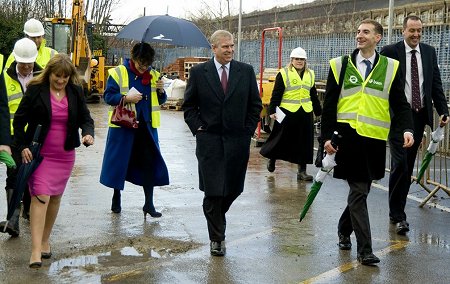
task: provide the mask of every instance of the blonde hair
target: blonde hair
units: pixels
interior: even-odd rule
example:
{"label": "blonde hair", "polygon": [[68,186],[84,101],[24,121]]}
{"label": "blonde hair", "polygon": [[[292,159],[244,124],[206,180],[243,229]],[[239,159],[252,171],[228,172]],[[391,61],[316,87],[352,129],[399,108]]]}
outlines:
{"label": "blonde hair", "polygon": [[[292,71],[292,67],[293,68],[297,70],[292,63],[292,59],[293,60],[291,57],[289,64],[285,67],[290,71]],[[305,72],[309,70],[308,66],[307,68],[307,62],[305,58],[305,63],[303,71]],[[302,71],[301,69],[300,71]]]}
{"label": "blonde hair", "polygon": [[49,83],[50,79],[49,79],[51,74],[63,75],[64,76],[69,76],[69,83],[77,85],[81,85],[79,75],[69,56],[65,54],[59,53],[51,58],[42,72],[31,80],[28,85],[33,85]]}

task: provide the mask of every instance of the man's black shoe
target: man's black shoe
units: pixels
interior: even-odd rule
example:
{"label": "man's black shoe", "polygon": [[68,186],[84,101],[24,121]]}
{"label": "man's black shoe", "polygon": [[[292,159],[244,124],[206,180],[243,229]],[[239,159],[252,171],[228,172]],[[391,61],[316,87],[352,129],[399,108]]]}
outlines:
{"label": "man's black shoe", "polygon": [[352,246],[350,237],[349,236],[345,236],[341,234],[339,234],[339,241],[338,245],[340,250],[350,250]]}
{"label": "man's black shoe", "polygon": [[363,265],[371,265],[381,262],[379,261],[381,260],[372,253],[368,253],[370,254],[359,255],[357,256],[357,260]]}
{"label": "man's black shoe", "polygon": [[276,160],[274,159],[269,159],[268,163],[267,164],[267,170],[270,172],[274,172],[275,170],[275,164]]}
{"label": "man's black shoe", "polygon": [[396,226],[396,233],[400,235],[405,235],[409,230],[409,223],[404,220],[402,221],[397,223]]}
{"label": "man's black shoe", "polygon": [[220,243],[222,242],[211,241],[210,244],[210,251],[211,255],[216,256],[224,256],[225,254],[225,247]]}

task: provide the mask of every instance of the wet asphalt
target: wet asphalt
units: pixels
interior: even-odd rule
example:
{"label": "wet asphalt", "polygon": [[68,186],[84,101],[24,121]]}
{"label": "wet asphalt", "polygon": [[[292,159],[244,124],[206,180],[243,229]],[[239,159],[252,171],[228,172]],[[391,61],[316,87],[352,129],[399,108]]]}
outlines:
{"label": "wet asphalt", "polygon": [[[210,257],[207,229],[201,206],[203,195],[198,189],[197,164],[195,156],[195,138],[190,134],[180,111],[162,111],[162,126],[159,131],[161,150],[169,169],[171,185],[155,189],[155,207],[163,213],[163,218],[143,218],[142,207],[144,200],[142,188],[128,183],[122,196],[122,214],[113,214],[110,210],[112,190],[98,183],[107,131],[106,119],[108,107],[102,103],[89,105],[96,124],[96,137],[95,146],[78,148],[75,167],[63,198],[60,211],[51,237],[52,259],[43,261],[43,269],[33,270],[28,268],[31,246],[28,220],[20,219],[21,233],[18,238],[11,238],[6,234],[0,234],[0,283],[450,283],[450,197],[441,190],[422,209],[418,205],[428,193],[416,184],[412,186],[406,209],[411,230],[406,236],[396,235],[394,226],[389,223],[387,197],[387,177],[372,186],[368,201],[374,252],[382,261],[376,266],[363,266],[356,262],[356,238],[352,235],[353,250],[339,251],[337,245],[337,222],[346,203],[348,188],[345,182],[328,177],[305,219],[299,224],[298,217],[312,183],[296,181],[296,166],[278,160],[274,174],[266,171],[266,160],[258,154],[259,148],[252,147],[244,193],[233,204],[227,216],[226,257]],[[6,215],[5,192],[0,189],[0,215],[2,220]],[[308,164],[308,173],[315,174],[318,169]],[[1,170],[0,180],[4,181],[6,170]]]}

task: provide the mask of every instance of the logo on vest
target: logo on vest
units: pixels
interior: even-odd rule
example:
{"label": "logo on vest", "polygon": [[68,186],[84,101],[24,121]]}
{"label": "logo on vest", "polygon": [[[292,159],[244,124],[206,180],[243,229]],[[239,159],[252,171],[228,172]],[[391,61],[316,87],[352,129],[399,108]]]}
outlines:
{"label": "logo on vest", "polygon": [[292,82],[293,84],[297,84],[297,79],[293,79]]}
{"label": "logo on vest", "polygon": [[353,75],[352,74],[349,78],[349,81],[353,84],[357,83],[358,81],[357,77]]}
{"label": "logo on vest", "polygon": [[378,81],[373,80],[375,79],[370,79],[369,82],[370,84],[379,85],[377,86],[382,86],[382,83]]}

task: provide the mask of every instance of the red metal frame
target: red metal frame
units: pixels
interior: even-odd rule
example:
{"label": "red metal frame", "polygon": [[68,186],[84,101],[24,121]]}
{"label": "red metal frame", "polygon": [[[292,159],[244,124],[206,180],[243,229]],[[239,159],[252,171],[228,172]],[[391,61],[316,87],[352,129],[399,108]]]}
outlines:
{"label": "red metal frame", "polygon": [[[259,87],[260,97],[262,97],[262,83],[263,77],[264,63],[265,49],[264,51],[265,43],[265,33],[269,31],[277,31],[278,33],[279,38],[278,51],[278,69],[281,69],[281,65],[282,63],[281,59],[282,43],[282,28],[280,27],[274,27],[272,28],[267,28],[262,31],[261,50],[261,59],[260,70]],[[257,138],[260,139],[261,133],[261,121],[259,121],[257,131]]]}

